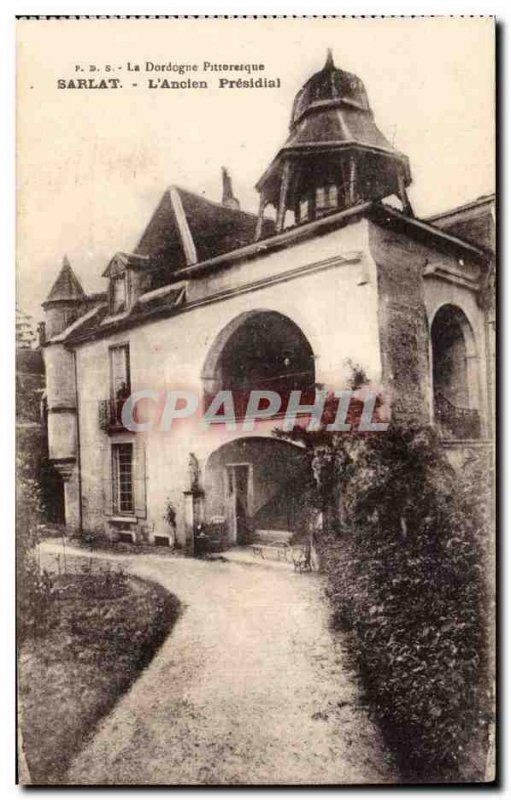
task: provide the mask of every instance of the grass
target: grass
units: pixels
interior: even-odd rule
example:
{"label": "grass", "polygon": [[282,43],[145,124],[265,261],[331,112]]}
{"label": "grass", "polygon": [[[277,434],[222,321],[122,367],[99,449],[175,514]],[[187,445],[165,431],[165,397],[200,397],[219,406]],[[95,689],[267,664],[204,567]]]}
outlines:
{"label": "grass", "polygon": [[93,733],[99,720],[112,709],[119,697],[125,692],[151,660],[171,629],[179,613],[179,601],[161,587],[135,578],[123,576],[105,581],[105,575],[91,573],[58,576],[55,580],[55,612],[53,625],[44,635],[28,639],[21,644],[19,655],[19,712],[24,751],[32,784],[48,785],[65,783],[65,773],[72,759],[84,746]]}

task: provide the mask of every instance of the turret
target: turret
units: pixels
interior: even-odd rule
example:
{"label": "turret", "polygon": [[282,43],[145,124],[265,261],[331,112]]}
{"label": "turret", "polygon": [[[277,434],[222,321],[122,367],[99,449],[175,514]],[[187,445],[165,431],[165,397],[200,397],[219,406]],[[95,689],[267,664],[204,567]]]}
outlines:
{"label": "turret", "polygon": [[66,256],[59,274],[43,306],[46,318],[44,354],[47,387],[49,456],[53,465],[59,472],[64,482],[66,524],[70,530],[80,529],[79,477],[77,467],[77,406],[74,355],[57,337],[77,318],[86,296],[82,287],[72,269]]}
{"label": "turret", "polygon": [[369,201],[377,201],[394,194],[400,199],[404,213],[412,214],[406,190],[411,181],[408,158],[393,147],[377,127],[364,85],[358,77],[334,66],[332,52],[328,51],[326,62],[322,70],[311,77],[297,94],[293,105],[288,138],[256,186],[260,194],[259,226],[256,239],[261,233],[264,210],[267,205],[273,205],[277,213],[277,232],[283,229],[287,212],[293,212],[295,225]]}
{"label": "turret", "polygon": [[46,301],[42,304],[45,311],[45,335],[47,340],[60,333],[77,318],[80,307],[86,298],[85,293],[69,262],[68,257],[64,256],[63,263],[58,276],[51,289]]}

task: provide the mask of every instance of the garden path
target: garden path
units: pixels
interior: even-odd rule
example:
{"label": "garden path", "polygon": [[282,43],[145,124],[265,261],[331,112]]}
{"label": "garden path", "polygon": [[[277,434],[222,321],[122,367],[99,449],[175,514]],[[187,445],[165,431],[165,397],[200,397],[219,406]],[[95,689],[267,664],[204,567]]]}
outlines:
{"label": "garden path", "polygon": [[[150,665],[100,725],[90,742],[69,767],[67,784],[195,784],[224,785],[243,784],[336,784],[387,783],[396,781],[396,773],[377,728],[371,723],[361,701],[357,678],[349,664],[346,641],[328,628],[328,608],[323,597],[321,576],[220,561],[213,562],[142,554],[136,556],[98,553],[92,556],[121,563],[129,572],[161,584],[181,599],[184,612]],[[57,551],[58,545],[48,542],[41,545],[46,556]]]}

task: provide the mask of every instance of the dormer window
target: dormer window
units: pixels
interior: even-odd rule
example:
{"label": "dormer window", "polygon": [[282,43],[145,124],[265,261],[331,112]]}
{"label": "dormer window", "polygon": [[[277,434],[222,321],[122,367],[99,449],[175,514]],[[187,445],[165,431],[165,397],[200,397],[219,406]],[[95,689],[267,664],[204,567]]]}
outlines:
{"label": "dormer window", "polygon": [[149,260],[147,256],[118,252],[111,260],[103,274],[109,281],[109,311],[112,316],[128,312],[141,293],[147,290],[150,274],[148,270]]}
{"label": "dormer window", "polygon": [[114,276],[111,279],[111,313],[115,314],[124,312],[127,308],[127,285],[126,274],[122,273]]}

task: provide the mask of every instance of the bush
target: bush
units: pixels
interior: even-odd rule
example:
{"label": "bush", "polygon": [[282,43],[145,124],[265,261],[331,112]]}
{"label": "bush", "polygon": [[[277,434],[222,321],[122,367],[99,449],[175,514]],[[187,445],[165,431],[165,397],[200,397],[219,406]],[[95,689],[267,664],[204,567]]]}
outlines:
{"label": "bush", "polygon": [[452,470],[431,428],[404,429],[393,424],[385,434],[293,433],[308,446],[316,478],[316,501],[323,511],[324,528],[318,544],[335,623],[354,631],[354,651],[368,701],[397,755],[405,780],[463,780],[475,745],[481,748],[491,709],[487,690],[489,684],[488,643],[484,625],[489,613],[487,591],[488,581],[489,491],[484,466],[474,460],[459,474]]}
{"label": "bush", "polygon": [[17,595],[17,630],[20,641],[29,635],[39,635],[47,630],[54,622],[53,581],[46,571],[41,572],[34,552],[39,539],[39,529],[43,516],[43,508],[40,485],[34,473],[34,466],[27,451],[19,447],[17,456],[16,507],[16,573]]}

